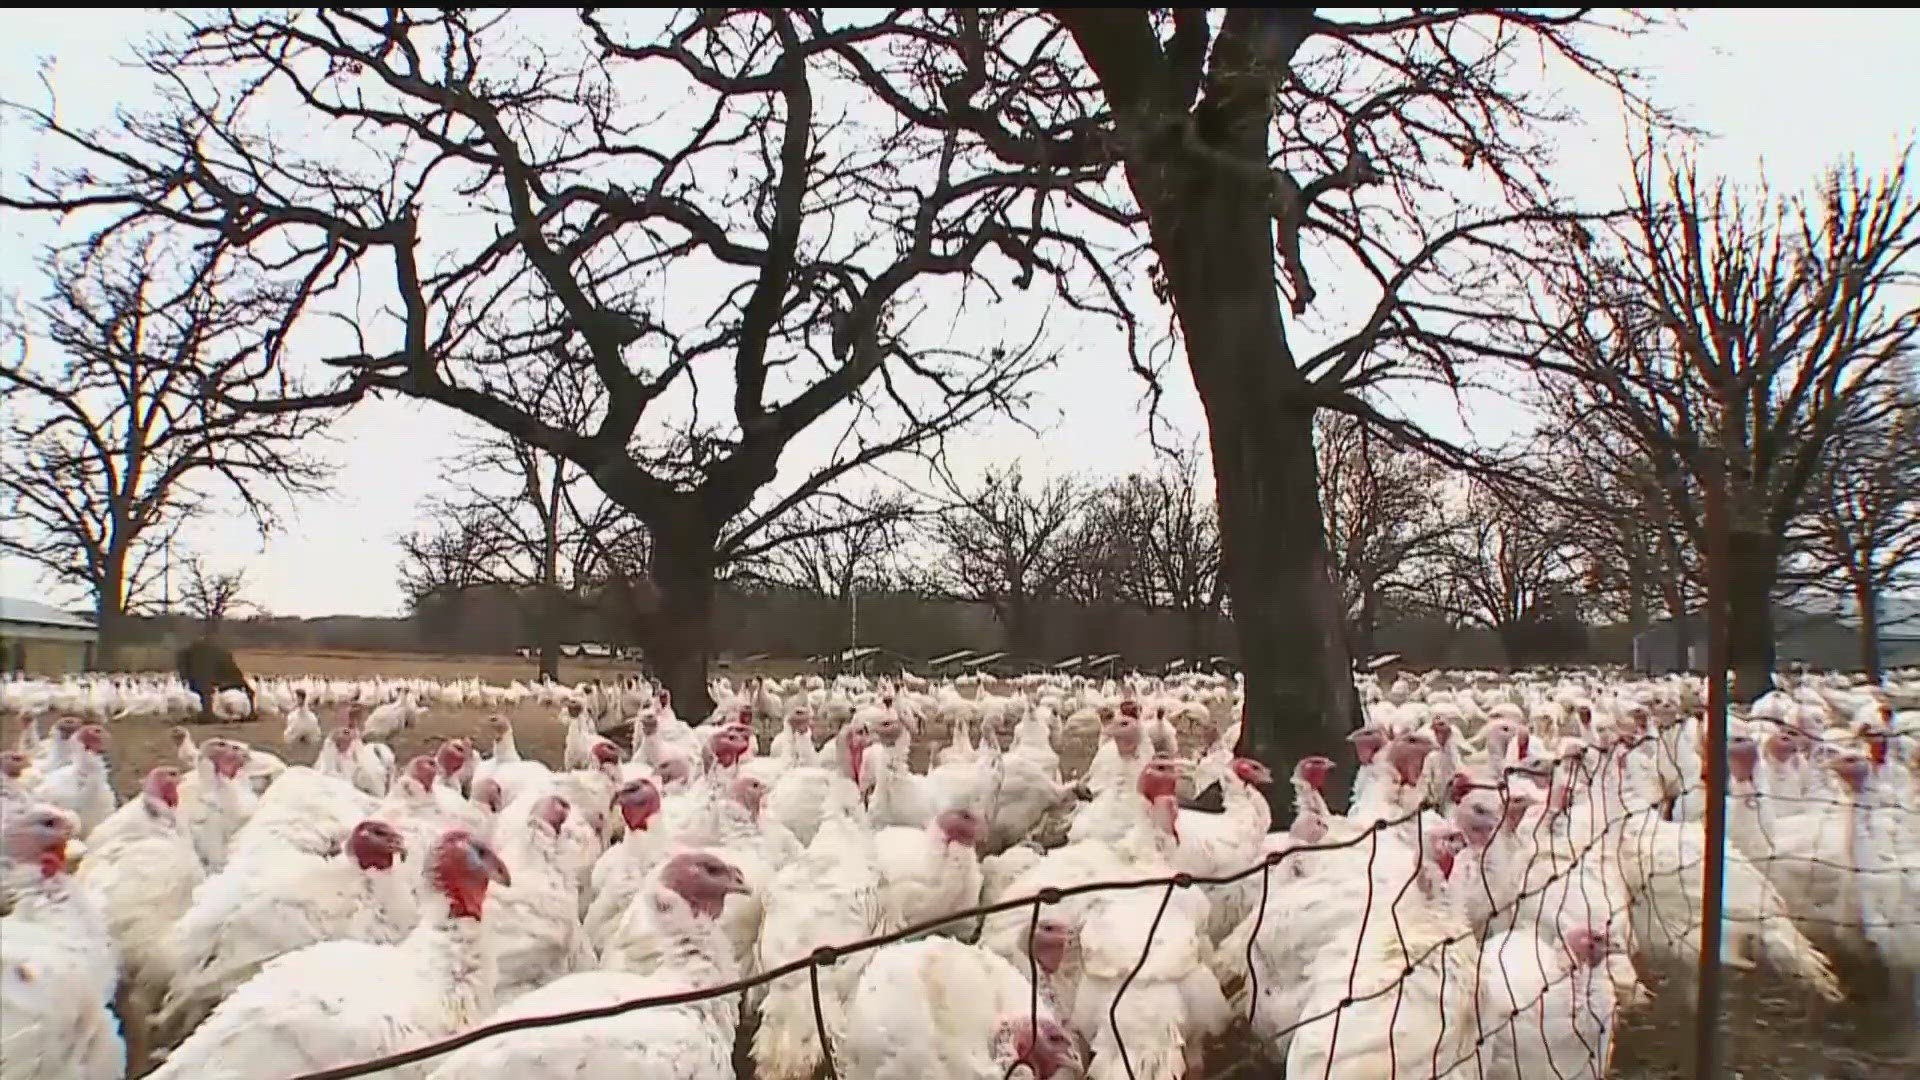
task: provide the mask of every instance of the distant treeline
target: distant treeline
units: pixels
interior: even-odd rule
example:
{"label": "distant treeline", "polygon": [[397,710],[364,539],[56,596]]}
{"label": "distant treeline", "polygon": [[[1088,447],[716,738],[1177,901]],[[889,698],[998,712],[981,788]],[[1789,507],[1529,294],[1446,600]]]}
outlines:
{"label": "distant treeline", "polygon": [[[1014,651],[991,606],[900,592],[862,593],[852,602],[789,589],[723,589],[715,611],[714,642],[718,656],[807,657],[835,652],[855,642],[920,659],[960,649]],[[218,635],[235,646],[325,650],[382,650],[502,656],[536,643],[536,605],[524,603],[508,588],[485,586],[435,595],[407,617],[332,616],[316,618],[269,617],[229,621]],[[1176,658],[1198,659],[1211,654],[1234,655],[1231,619],[1219,616],[1196,628],[1180,612],[1054,600],[1036,602],[1038,655],[1022,658],[1050,663],[1071,656],[1118,653],[1123,666],[1154,667]],[[1624,627],[1557,627],[1514,644],[1531,652],[1513,657],[1494,631],[1450,626],[1443,617],[1388,611],[1372,638],[1378,652],[1397,652],[1416,666],[1494,667],[1536,662],[1625,663],[1630,657],[1630,632]],[[560,641],[633,644],[618,619],[592,605],[578,604],[561,621]],[[198,625],[187,618],[143,620],[146,635],[192,636]]]}

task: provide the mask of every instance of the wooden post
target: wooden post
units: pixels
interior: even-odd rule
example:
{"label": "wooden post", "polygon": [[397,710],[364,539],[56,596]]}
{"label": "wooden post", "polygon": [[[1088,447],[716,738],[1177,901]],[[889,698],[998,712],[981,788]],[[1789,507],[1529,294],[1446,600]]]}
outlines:
{"label": "wooden post", "polygon": [[1707,533],[1708,625],[1705,851],[1704,879],[1700,914],[1702,921],[1695,1028],[1696,1052],[1695,1076],[1700,1080],[1720,1080],[1719,1020],[1722,989],[1721,949],[1725,875],[1729,637],[1727,624],[1729,525],[1724,451],[1717,445],[1706,448],[1702,472]]}

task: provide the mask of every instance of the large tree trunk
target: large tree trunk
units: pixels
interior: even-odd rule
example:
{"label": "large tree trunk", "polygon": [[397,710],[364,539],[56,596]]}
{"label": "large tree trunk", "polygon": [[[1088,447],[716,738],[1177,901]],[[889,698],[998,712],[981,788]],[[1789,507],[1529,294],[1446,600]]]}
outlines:
{"label": "large tree trunk", "polygon": [[95,618],[97,641],[94,653],[94,666],[102,670],[117,671],[126,667],[123,654],[127,629],[125,614],[125,590],[126,550],[108,550],[96,596]]}
{"label": "large tree trunk", "polygon": [[1750,703],[1773,688],[1771,676],[1775,666],[1775,644],[1772,599],[1778,564],[1775,541],[1763,533],[1740,530],[1729,532],[1727,539],[1728,625],[1728,663],[1735,680],[1733,699]]}
{"label": "large tree trunk", "polygon": [[[1268,189],[1245,178],[1189,162],[1173,165],[1149,161],[1145,170],[1129,166],[1129,179],[1149,211],[1149,224],[1183,334],[1190,368],[1207,415],[1223,538],[1223,560],[1247,693],[1241,752],[1264,761],[1278,775],[1287,775],[1301,756],[1337,756],[1346,750],[1345,736],[1362,721],[1345,639],[1343,603],[1324,536],[1313,431],[1314,406],[1293,363],[1273,275],[1275,258]],[[1292,817],[1284,784],[1268,789],[1278,823]],[[1184,174],[1178,179],[1146,174],[1166,169]],[[1264,129],[1252,133],[1264,149]]]}
{"label": "large tree trunk", "polygon": [[1879,683],[1883,675],[1879,643],[1878,602],[1876,591],[1870,584],[1856,583],[1854,589],[1859,621],[1859,656],[1862,669],[1872,683]]}
{"label": "large tree trunk", "polygon": [[[1224,555],[1246,689],[1246,719],[1242,752],[1263,761],[1284,776],[1301,757],[1316,754],[1332,756],[1345,749],[1344,736],[1361,722],[1345,641],[1342,605],[1322,532],[1310,412],[1272,413],[1240,407],[1231,393],[1208,399],[1224,540]],[[1248,360],[1238,378],[1256,385],[1269,381],[1270,364]],[[1280,785],[1268,789],[1278,820],[1287,820],[1291,809]],[[1216,369],[1200,379],[1203,386],[1229,375]],[[1192,359],[1196,372],[1206,365],[1200,347]],[[1241,399],[1252,403],[1261,397],[1249,391]]]}
{"label": "large tree trunk", "polygon": [[668,518],[656,524],[649,566],[651,594],[639,631],[646,662],[654,678],[671,692],[676,715],[691,723],[704,719],[713,708],[707,692],[707,667],[711,651],[711,636],[715,589],[715,546],[717,537],[698,522]]}

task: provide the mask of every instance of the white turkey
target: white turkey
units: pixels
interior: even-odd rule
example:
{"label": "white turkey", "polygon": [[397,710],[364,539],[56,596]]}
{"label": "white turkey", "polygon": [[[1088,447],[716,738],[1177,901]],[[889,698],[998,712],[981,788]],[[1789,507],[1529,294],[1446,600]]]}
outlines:
{"label": "white turkey", "polygon": [[126,1072],[126,1050],[109,1006],[117,989],[118,955],[102,916],[67,871],[67,846],[76,828],[70,815],[54,807],[41,805],[9,816],[0,839],[8,858],[11,911],[0,919],[0,1013],[5,1052],[0,1057],[0,1073],[8,1080],[119,1080]]}
{"label": "white turkey", "polygon": [[[340,940],[319,943],[271,962],[230,996],[150,1076],[155,1080],[289,1080],[309,1072],[366,1061],[443,1038],[473,1025],[493,1010],[496,968],[481,922],[489,883],[507,885],[511,879],[504,862],[485,844],[458,830],[445,834],[425,857],[433,894],[417,928],[396,945]],[[396,1077],[425,1075],[422,1068],[394,1071]]]}

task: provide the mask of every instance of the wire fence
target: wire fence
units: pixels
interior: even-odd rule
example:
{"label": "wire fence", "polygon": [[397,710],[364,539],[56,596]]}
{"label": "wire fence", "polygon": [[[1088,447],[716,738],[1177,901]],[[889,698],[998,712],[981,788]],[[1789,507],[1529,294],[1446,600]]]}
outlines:
{"label": "wire fence", "polygon": [[[1043,887],[853,941],[820,944],[808,954],[724,983],[575,1011],[502,1020],[373,1060],[308,1073],[296,1080],[346,1080],[431,1061],[500,1036],[736,997],[783,980],[806,977],[821,1071],[846,1076],[839,1048],[854,1017],[821,972],[863,966],[877,950],[937,933],[1005,944],[1029,979],[1028,1031],[1048,1019],[1076,1028],[1100,1080],[1200,1077],[1191,1048],[1231,1031],[1289,1077],[1601,1077],[1609,1072],[1619,1009],[1645,990],[1630,956],[1666,980],[1662,995],[1685,988],[1699,968],[1708,849],[1695,818],[1703,800],[1699,761],[1680,751],[1681,726],[1536,764],[1450,778],[1444,765],[1394,793],[1386,777],[1355,799],[1400,799],[1372,821],[1309,808],[1236,871],[1086,880],[1088,869],[1064,869]],[[1899,765],[1869,757],[1876,784],[1849,787],[1860,765],[1848,752],[1813,741],[1790,764],[1768,758],[1775,779],[1736,777],[1729,791],[1725,887],[1716,910],[1725,945],[1704,964],[1765,968],[1830,1002],[1843,996],[1828,950],[1866,943],[1888,957],[1920,954],[1920,822],[1911,791],[1882,795],[1885,783],[1914,783]],[[1061,913],[1081,931],[1080,999],[1065,1001],[1039,960],[1038,931],[1046,913]],[[1114,941],[1145,912],[1123,898],[1158,893],[1131,965],[1114,966]],[[1206,929],[1216,905],[1246,909],[1216,945]],[[1152,966],[1155,952],[1200,958],[1199,970]],[[1007,1078],[1035,1066],[1030,1054],[1005,1062]],[[1130,994],[1153,995],[1144,1012],[1122,1008]],[[1227,1011],[1209,1015],[1206,981]]]}

